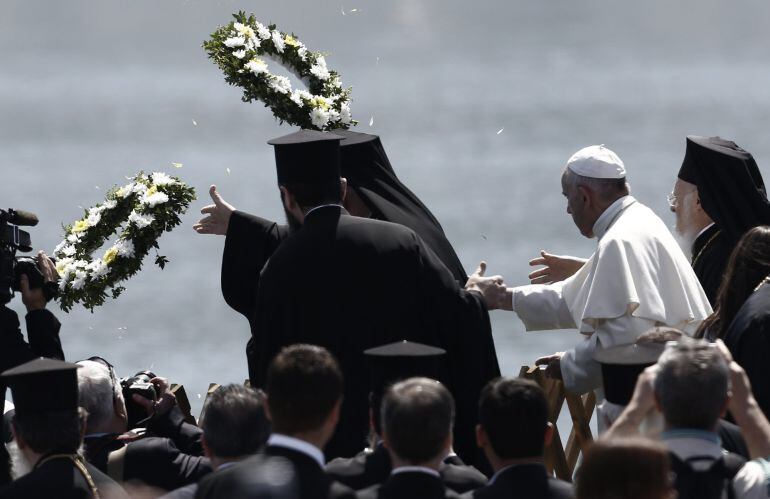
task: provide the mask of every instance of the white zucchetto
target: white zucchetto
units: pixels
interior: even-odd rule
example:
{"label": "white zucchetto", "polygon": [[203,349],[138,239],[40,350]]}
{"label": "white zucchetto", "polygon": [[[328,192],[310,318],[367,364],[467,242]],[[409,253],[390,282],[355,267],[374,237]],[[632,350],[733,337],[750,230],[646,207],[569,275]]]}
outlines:
{"label": "white zucchetto", "polygon": [[576,174],[584,177],[600,179],[621,179],[626,177],[626,171],[624,165],[620,158],[611,150],[607,148],[603,145],[595,145],[583,148],[571,156],[567,163],[567,168]]}

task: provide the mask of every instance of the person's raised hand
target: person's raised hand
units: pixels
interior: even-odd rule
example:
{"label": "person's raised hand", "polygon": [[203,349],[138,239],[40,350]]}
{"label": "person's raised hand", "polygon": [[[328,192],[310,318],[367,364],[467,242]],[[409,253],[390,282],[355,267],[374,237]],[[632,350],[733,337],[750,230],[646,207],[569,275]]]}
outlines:
{"label": "person's raised hand", "polygon": [[193,229],[200,234],[207,234],[226,235],[228,229],[230,217],[235,209],[235,207],[225,201],[218,192],[215,185],[211,185],[209,192],[214,204],[208,205],[201,209],[201,213],[207,215],[193,225]]}
{"label": "person's raised hand", "polygon": [[133,401],[143,407],[149,416],[161,416],[169,412],[176,404],[176,396],[171,391],[167,378],[155,377],[149,381],[154,385],[159,396],[157,400],[150,400],[138,394],[133,394]]}
{"label": "person's raised hand", "polygon": [[573,275],[584,265],[587,260],[581,258],[563,255],[553,255],[541,249],[540,257],[530,260],[528,265],[533,266],[543,265],[544,267],[531,272],[528,276],[532,284],[549,284],[555,282],[561,281]]}
{"label": "person's raised hand", "polygon": [[560,364],[561,359],[565,352],[558,352],[551,355],[538,358],[535,362],[535,365],[540,366],[545,366],[545,375],[550,378],[562,380],[562,376]]}
{"label": "person's raised hand", "polygon": [[474,273],[470,275],[465,287],[466,291],[474,291],[480,293],[483,297],[489,310],[501,308],[507,294],[507,289],[504,283],[502,276],[498,275],[487,277],[485,275],[487,265],[482,260]]}
{"label": "person's raised hand", "polygon": [[[30,289],[29,278],[26,274],[22,274],[20,278],[20,288],[22,297],[22,301],[28,312],[44,309],[48,301],[42,287]],[[43,277],[44,283],[54,282],[58,277],[54,263],[43,251],[39,251],[36,257],[37,266]]]}

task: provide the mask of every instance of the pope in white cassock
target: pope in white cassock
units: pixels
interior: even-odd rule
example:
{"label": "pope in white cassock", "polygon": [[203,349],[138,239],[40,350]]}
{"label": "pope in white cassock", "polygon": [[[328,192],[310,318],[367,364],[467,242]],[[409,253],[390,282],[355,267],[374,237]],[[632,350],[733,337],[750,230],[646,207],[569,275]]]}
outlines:
{"label": "pope in white cassock", "polygon": [[[584,336],[574,349],[539,359],[538,364],[546,364],[548,375],[562,378],[568,390],[577,394],[602,388],[601,366],[591,357],[597,349],[634,342],[640,334],[656,326],[671,326],[692,334],[700,322],[712,313],[710,304],[688,260],[662,220],[629,194],[624,165],[615,153],[602,145],[586,147],[573,155],[568,161],[561,180],[568,211],[582,235],[599,240],[597,249],[587,261],[571,259],[576,271],[566,279],[548,284],[535,284],[508,288],[503,308],[516,312],[528,331],[577,328]],[[561,265],[569,264],[570,258],[561,260]],[[543,258],[534,263],[549,263]]]}

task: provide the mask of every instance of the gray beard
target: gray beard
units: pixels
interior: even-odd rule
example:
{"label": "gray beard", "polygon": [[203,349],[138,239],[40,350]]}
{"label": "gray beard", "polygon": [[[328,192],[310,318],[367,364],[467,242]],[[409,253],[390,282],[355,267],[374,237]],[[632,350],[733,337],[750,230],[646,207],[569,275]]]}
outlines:
{"label": "gray beard", "polygon": [[682,233],[674,228],[673,234],[677,242],[688,260],[692,259],[692,250],[697,234],[690,231],[686,233]]}
{"label": "gray beard", "polygon": [[7,444],[6,445],[11,461],[11,474],[14,480],[18,479],[29,473],[33,469],[33,465],[28,461],[18,446],[15,440]]}

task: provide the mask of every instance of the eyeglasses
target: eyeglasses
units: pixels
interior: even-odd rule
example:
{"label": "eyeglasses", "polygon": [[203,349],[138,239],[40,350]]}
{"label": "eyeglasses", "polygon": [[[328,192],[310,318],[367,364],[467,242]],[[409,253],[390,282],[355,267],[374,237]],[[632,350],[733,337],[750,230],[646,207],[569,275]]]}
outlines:
{"label": "eyeglasses", "polygon": [[697,189],[693,189],[693,190],[682,193],[678,195],[673,191],[667,195],[667,200],[669,207],[673,209],[677,207],[679,199],[682,199],[689,194],[697,192]]}

